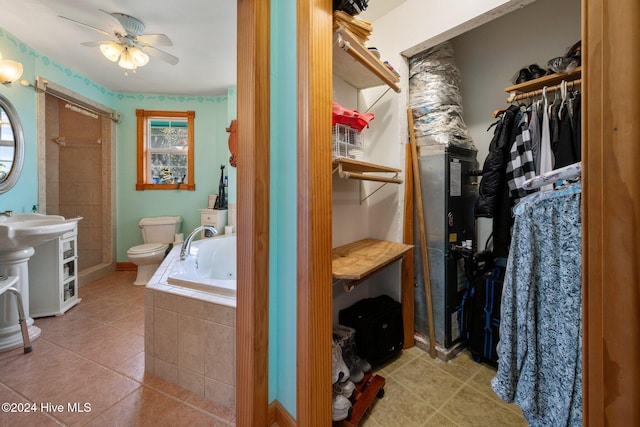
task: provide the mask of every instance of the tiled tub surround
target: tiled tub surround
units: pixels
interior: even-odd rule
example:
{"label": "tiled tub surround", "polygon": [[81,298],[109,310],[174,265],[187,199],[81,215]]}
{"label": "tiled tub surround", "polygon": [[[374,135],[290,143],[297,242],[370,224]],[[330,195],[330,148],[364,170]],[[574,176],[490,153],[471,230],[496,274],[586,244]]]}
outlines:
{"label": "tiled tub surround", "polygon": [[205,398],[228,407],[235,408],[235,325],[236,303],[235,298],[167,284],[167,279],[175,262],[179,261],[180,247],[174,247],[157,270],[145,289],[145,370]]}

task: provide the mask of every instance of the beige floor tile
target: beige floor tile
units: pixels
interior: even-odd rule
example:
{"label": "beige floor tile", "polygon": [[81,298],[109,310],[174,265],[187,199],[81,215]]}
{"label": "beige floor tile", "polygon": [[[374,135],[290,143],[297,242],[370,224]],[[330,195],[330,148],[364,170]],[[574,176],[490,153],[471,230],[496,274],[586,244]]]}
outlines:
{"label": "beige floor tile", "polygon": [[460,389],[464,383],[427,360],[423,357],[418,357],[413,360],[396,371],[391,377],[428,403],[433,407],[437,409]]}
{"label": "beige floor tile", "polygon": [[496,374],[496,369],[490,366],[483,364],[480,370],[469,380],[467,384],[484,394],[486,396],[494,400],[506,408],[514,412],[520,416],[522,416],[522,411],[520,407],[512,403],[506,403],[496,395],[491,386],[490,381]]}
{"label": "beige floor tile", "polygon": [[429,404],[397,382],[392,378],[387,378],[386,383],[384,388],[385,392],[383,397],[375,400],[370,410],[370,418],[374,420],[379,424],[383,426],[389,426],[394,425],[406,427],[417,426],[421,426],[437,409]]}
{"label": "beige floor tile", "polygon": [[485,427],[504,426],[527,426],[528,424],[522,417],[507,409],[502,405],[471,387],[465,386],[451,399],[440,409],[441,413],[461,426]]}
{"label": "beige floor tile", "polygon": [[88,423],[87,426],[97,427],[102,426],[108,427],[115,426],[147,426],[154,427],[158,425],[174,410],[182,403],[178,401],[147,387],[141,387],[102,413],[97,417]]}
{"label": "beige floor tile", "polygon": [[369,409],[369,411],[365,413],[361,420],[361,425],[364,427],[385,427],[381,425],[381,424],[371,417],[371,412]]}
{"label": "beige floor tile", "polygon": [[438,411],[430,417],[424,425],[424,427],[456,427],[459,425],[453,421],[442,414]]}
{"label": "beige floor tile", "polygon": [[423,357],[428,361],[432,363],[442,370],[450,374],[460,380],[464,382],[468,381],[472,376],[482,368],[483,365],[473,360],[469,352],[463,351],[454,358],[446,362],[439,359],[431,359],[425,352]]}
{"label": "beige floor tile", "polygon": [[397,357],[380,366],[376,367],[374,371],[378,373],[383,376],[388,376],[402,367],[414,359],[421,356],[425,354],[422,350],[417,347],[413,347],[411,348],[402,350],[401,354]]}

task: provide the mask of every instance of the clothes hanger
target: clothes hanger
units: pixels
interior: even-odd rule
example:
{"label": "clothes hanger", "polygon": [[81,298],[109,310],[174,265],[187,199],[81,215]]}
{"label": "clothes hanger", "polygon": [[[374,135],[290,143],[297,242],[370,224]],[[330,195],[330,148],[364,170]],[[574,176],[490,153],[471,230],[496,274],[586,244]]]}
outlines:
{"label": "clothes hanger", "polygon": [[566,104],[567,98],[567,81],[563,80],[560,85],[560,90],[561,98],[560,109],[559,107],[558,115],[559,119],[562,119],[563,109]]}

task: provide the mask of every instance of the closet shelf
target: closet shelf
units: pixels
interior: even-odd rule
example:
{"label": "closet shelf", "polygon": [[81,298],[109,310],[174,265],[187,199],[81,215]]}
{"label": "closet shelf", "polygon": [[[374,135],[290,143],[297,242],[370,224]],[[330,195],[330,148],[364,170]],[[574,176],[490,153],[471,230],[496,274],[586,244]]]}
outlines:
{"label": "closet shelf", "polygon": [[362,89],[386,84],[399,94],[401,90],[397,84],[400,80],[391,70],[362,44],[350,31],[343,27],[339,27],[334,33],[334,46],[333,53],[334,73],[351,85],[358,89]]}
{"label": "closet shelf", "polygon": [[530,92],[536,90],[541,89],[545,86],[551,86],[556,85],[564,81],[570,82],[581,78],[581,66],[575,68],[573,72],[568,74],[562,73],[557,73],[544,76],[540,78],[514,85],[505,87],[504,91],[507,93],[519,93]]}
{"label": "closet shelf", "polygon": [[[340,178],[374,181],[399,184],[404,181],[396,176],[401,171],[400,169],[388,167],[362,161],[343,158],[338,158],[333,160],[333,169],[338,171]],[[395,173],[395,176],[391,177],[376,175],[367,175],[364,173]]]}
{"label": "closet shelf", "polygon": [[360,280],[400,258],[408,251],[412,249],[414,245],[410,245],[399,243],[368,238],[332,249],[332,271],[334,280]]}

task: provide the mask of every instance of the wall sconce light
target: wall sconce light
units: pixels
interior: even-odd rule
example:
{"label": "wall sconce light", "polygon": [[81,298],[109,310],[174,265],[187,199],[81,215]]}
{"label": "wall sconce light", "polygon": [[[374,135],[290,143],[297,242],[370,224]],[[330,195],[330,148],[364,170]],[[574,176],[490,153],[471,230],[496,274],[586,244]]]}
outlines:
{"label": "wall sconce light", "polygon": [[118,62],[118,65],[126,70],[131,70],[135,71],[136,68],[146,65],[149,61],[149,56],[136,47],[123,45],[115,42],[100,44],[100,50],[105,57],[112,62]]}
{"label": "wall sconce light", "polygon": [[20,78],[23,72],[23,65],[19,62],[11,60],[3,60],[0,53],[0,83],[5,84],[9,84],[14,82]]}

